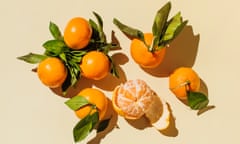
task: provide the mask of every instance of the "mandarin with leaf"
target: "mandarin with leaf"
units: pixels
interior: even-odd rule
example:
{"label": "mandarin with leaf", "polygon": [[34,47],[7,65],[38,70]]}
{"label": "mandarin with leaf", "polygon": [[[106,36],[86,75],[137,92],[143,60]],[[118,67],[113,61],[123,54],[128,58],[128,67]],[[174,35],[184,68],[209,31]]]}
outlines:
{"label": "mandarin with leaf", "polygon": [[92,114],[96,112],[97,110],[99,113],[99,120],[103,120],[105,115],[107,111],[108,105],[108,100],[104,93],[97,89],[93,88],[86,88],[79,92],[78,96],[81,96],[87,99],[87,100],[90,104],[84,106],[75,111],[76,115],[81,119],[82,119],[88,115],[88,114]]}
{"label": "mandarin with leaf", "polygon": [[152,42],[153,38],[153,34],[151,33],[145,33],[144,36],[144,40],[146,43],[145,45],[144,42],[138,39],[133,39],[131,43],[130,49],[130,53],[134,61],[142,67],[145,68],[154,68],[158,66],[162,62],[166,52],[166,48],[163,48],[158,50],[152,51],[154,52],[149,51],[147,45],[150,46]]}
{"label": "mandarin with leaf", "polygon": [[130,49],[131,55],[134,61],[142,67],[145,68],[155,68],[161,64],[165,56],[165,53],[166,49],[169,45],[177,36],[182,30],[187,23],[187,21],[182,21],[182,17],[179,11],[175,16],[168,20],[168,16],[171,8],[171,3],[169,2],[159,9],[155,17],[152,27],[152,32],[148,33],[143,33],[141,30],[125,25],[115,18],[113,19],[113,23],[124,33],[129,37],[131,38],[131,44]]}

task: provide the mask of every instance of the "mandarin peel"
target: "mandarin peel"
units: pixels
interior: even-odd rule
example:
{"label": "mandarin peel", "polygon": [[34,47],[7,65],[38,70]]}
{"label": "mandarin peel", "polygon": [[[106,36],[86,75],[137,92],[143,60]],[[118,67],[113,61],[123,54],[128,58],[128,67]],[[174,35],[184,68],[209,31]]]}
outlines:
{"label": "mandarin peel", "polygon": [[163,111],[162,115],[157,122],[151,124],[155,127],[155,128],[161,131],[167,129],[169,127],[170,123],[170,117],[171,117],[169,109],[167,103],[164,101],[162,102],[163,106]]}

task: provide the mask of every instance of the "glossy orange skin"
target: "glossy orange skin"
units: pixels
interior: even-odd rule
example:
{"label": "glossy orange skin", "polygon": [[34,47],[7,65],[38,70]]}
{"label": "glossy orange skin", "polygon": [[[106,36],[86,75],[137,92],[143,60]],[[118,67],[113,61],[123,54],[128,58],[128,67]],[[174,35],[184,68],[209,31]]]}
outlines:
{"label": "glossy orange skin", "polygon": [[[155,68],[160,65],[164,57],[166,52],[166,48],[163,48],[159,50],[155,50],[154,52],[150,52],[148,49],[148,48],[143,42],[138,39],[133,39],[130,46],[130,53],[134,61],[142,67],[145,68]],[[151,45],[152,43],[153,38],[153,34],[151,33],[145,33],[144,36],[145,41],[147,45]]]}
{"label": "glossy orange skin", "polygon": [[79,17],[74,17],[76,18],[71,19],[68,23],[65,28],[64,35],[64,40],[67,46],[71,48],[76,50],[85,48],[88,44],[91,38],[92,34],[92,29],[88,21],[83,18]]}
{"label": "glossy orange skin", "polygon": [[43,84],[51,88],[56,88],[61,86],[65,80],[67,76],[67,70],[63,62],[59,59],[55,57],[50,57],[48,58],[47,58],[41,62],[39,64],[37,69],[37,73],[39,78]]}
{"label": "glossy orange skin", "polygon": [[80,67],[82,71],[82,75],[87,78],[97,80],[104,79],[102,78],[106,77],[109,72],[110,68],[110,62],[108,58],[104,53],[97,51],[91,51],[84,55],[82,61],[80,65]]}
{"label": "glossy orange skin", "polygon": [[82,119],[88,115],[89,114],[91,114],[97,111],[99,112],[99,120],[103,120],[107,112],[108,104],[108,100],[104,93],[97,89],[93,88],[86,88],[81,91],[79,91],[81,92],[77,95],[85,97],[90,103],[95,105],[96,107],[97,108],[92,108],[92,106],[88,105],[85,106],[75,111],[76,115],[81,119]]}
{"label": "glossy orange skin", "polygon": [[185,91],[191,91],[195,92],[199,91],[200,87],[200,82],[201,82],[199,77],[197,73],[191,68],[187,67],[179,67],[181,68],[177,68],[171,75],[170,73],[169,82],[169,86],[170,90],[174,93],[176,97],[183,100],[187,99],[187,92]]}

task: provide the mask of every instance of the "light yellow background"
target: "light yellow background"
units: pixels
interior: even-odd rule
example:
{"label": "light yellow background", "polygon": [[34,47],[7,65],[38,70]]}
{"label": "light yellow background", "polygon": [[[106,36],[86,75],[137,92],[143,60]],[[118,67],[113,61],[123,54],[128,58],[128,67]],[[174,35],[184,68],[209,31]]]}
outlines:
{"label": "light yellow background", "polygon": [[[169,103],[175,120],[175,128],[166,133],[161,133],[151,127],[141,128],[141,122],[133,124],[120,117],[115,120],[119,128],[114,128],[101,139],[99,134],[98,139],[93,139],[90,144],[144,144],[148,143],[156,144],[240,144],[239,131],[240,127],[239,104],[239,78],[240,71],[239,64],[240,60],[239,53],[240,13],[238,0],[172,0],[171,16],[180,10],[183,18],[189,20],[188,25],[172,45],[176,48],[181,48],[181,50],[176,49],[175,56],[164,63],[165,70],[173,68],[171,63],[175,63],[192,66],[197,72],[205,84],[210,101],[209,105],[215,107],[199,115],[180,102],[168,89],[168,77],[164,77],[155,71],[144,71],[133,62],[129,54],[129,48],[130,40],[121,33],[112,22],[113,16],[127,24],[140,29],[145,32],[151,31],[152,24],[156,11],[168,1],[164,0],[68,0],[2,0],[0,6],[0,30],[1,44],[0,63],[1,67],[0,78],[1,93],[0,106],[0,144],[73,144],[72,129],[78,120],[72,112],[64,103],[66,99],[56,95],[53,91],[42,85],[35,74],[30,70],[36,66],[25,63],[16,59],[16,57],[32,52],[41,53],[45,50],[40,46],[51,37],[47,27],[50,21],[56,22],[62,31],[66,23],[71,17],[80,16],[95,19],[91,11],[95,11],[103,17],[104,23],[104,30],[109,40],[111,39],[111,31],[114,30],[116,36],[120,42],[122,49],[112,53],[121,53],[117,57],[122,59],[118,60],[122,78],[118,81],[110,76],[105,80],[93,83],[93,87],[102,89],[110,99],[114,86],[124,80],[142,78],[163,98]],[[86,87],[92,84],[88,81],[79,87]],[[81,143],[86,143],[95,135],[90,135],[87,140]]]}

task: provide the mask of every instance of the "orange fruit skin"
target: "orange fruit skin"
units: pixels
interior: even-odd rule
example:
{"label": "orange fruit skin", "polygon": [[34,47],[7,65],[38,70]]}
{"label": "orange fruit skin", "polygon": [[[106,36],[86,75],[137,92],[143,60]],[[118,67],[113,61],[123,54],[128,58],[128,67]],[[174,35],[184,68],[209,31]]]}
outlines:
{"label": "orange fruit skin", "polygon": [[82,75],[87,78],[97,80],[104,79],[102,78],[106,77],[109,72],[110,68],[110,62],[108,58],[104,53],[97,51],[91,51],[89,52],[83,56],[82,61],[80,65],[80,67],[82,71]]}
{"label": "orange fruit skin", "polygon": [[91,108],[92,109],[90,105],[87,105],[75,111],[75,114],[81,119],[82,119],[88,115],[89,113],[91,114],[97,111],[95,110],[98,110],[99,114],[99,120],[103,120],[107,111],[108,105],[108,100],[104,93],[97,89],[93,88],[86,88],[81,91],[79,91],[81,92],[77,95],[85,97],[90,103],[95,105],[97,109],[93,109],[91,112]]}
{"label": "orange fruit skin", "polygon": [[[187,95],[186,90],[187,90],[195,92],[199,91],[200,87],[200,79],[198,75],[192,68],[186,67],[179,67],[181,68],[177,68],[171,75],[170,73],[169,82],[169,87],[172,92],[180,99],[184,100],[187,99]],[[187,85],[185,84],[189,82],[191,84]]]}
{"label": "orange fruit skin", "polygon": [[71,48],[76,50],[84,48],[87,46],[91,38],[92,34],[92,29],[88,21],[83,18],[79,17],[74,17],[76,18],[71,19],[66,26],[64,32],[64,40],[67,46]]}
{"label": "orange fruit skin", "polygon": [[55,57],[50,57],[48,58],[47,58],[41,62],[39,64],[37,69],[37,73],[39,78],[43,84],[51,88],[56,88],[61,86],[65,80],[67,76],[67,70],[63,62],[59,59]]}
{"label": "orange fruit skin", "polygon": [[[154,68],[160,65],[164,57],[166,52],[166,48],[163,48],[159,50],[157,50],[153,52],[148,51],[148,49],[145,44],[141,41],[137,39],[133,39],[130,46],[130,53],[134,61],[142,67],[145,68]],[[144,36],[145,41],[147,45],[151,45],[153,38],[153,34],[151,33],[145,33]]]}

